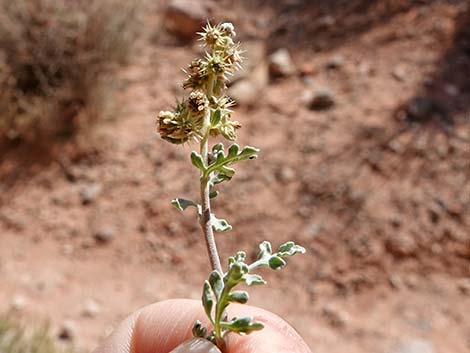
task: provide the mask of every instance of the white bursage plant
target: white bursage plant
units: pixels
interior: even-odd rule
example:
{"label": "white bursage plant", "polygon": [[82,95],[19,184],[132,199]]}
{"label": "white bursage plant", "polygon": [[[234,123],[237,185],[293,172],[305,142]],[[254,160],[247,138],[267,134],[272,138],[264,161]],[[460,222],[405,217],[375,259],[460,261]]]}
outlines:
{"label": "white bursage plant", "polygon": [[[241,251],[228,259],[228,267],[226,271],[222,268],[213,232],[226,232],[233,228],[226,220],[217,218],[211,210],[211,199],[217,197],[216,185],[231,180],[235,173],[232,166],[241,161],[256,158],[260,149],[248,146],[241,148],[233,142],[236,138],[236,132],[242,125],[232,119],[233,112],[231,108],[234,103],[226,94],[228,78],[236,71],[240,69],[242,60],[240,44],[234,42],[235,32],[232,23],[223,23],[215,26],[208,24],[200,34],[203,45],[207,50],[205,57],[193,60],[185,71],[187,77],[183,84],[183,88],[191,90],[187,98],[177,104],[173,111],[161,111],[158,117],[158,131],[162,138],[174,144],[181,144],[194,141],[199,144],[200,150],[191,152],[191,162],[200,172],[200,204],[191,200],[179,198],[172,200],[172,204],[181,212],[190,206],[195,207],[204,236],[212,268],[212,272],[203,287],[202,304],[212,326],[209,330],[198,321],[194,325],[193,336],[206,338],[223,350],[225,346],[224,339],[228,333],[247,334],[264,328],[262,323],[253,321],[252,317],[232,318],[227,317],[226,309],[232,302],[244,304],[250,299],[247,291],[234,290],[239,284],[258,285],[266,283],[260,275],[252,273],[259,267],[268,267],[275,270],[280,269],[286,265],[285,257],[305,252],[304,248],[290,241],[280,246],[277,251],[273,251],[271,244],[267,240],[259,245],[259,252],[257,260],[249,265],[246,261],[246,253]],[[209,139],[220,135],[231,142],[227,150],[222,143],[217,143],[209,150]]]}

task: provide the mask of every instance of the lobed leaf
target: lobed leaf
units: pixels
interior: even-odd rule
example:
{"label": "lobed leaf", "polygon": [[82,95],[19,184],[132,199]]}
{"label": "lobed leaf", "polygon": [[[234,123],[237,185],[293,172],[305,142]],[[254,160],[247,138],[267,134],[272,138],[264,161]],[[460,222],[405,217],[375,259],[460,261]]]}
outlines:
{"label": "lobed leaf", "polygon": [[191,206],[198,208],[198,204],[195,202],[191,200],[180,198],[176,198],[171,201],[171,205],[172,205],[177,209],[180,211],[184,211],[187,208]]}
{"label": "lobed leaf", "polygon": [[194,151],[191,154],[191,161],[194,166],[201,170],[202,174],[206,172],[206,168],[204,164],[204,162],[202,156],[198,153]]}
{"label": "lobed leaf", "polygon": [[236,318],[229,322],[221,322],[221,326],[230,331],[233,332],[245,334],[249,334],[255,331],[260,330],[264,328],[264,324],[257,322],[253,322],[251,317],[246,317],[242,318]]}
{"label": "lobed leaf", "polygon": [[305,248],[301,246],[296,244],[292,241],[289,241],[279,247],[279,249],[277,255],[281,257],[293,256],[297,254],[303,254],[306,252]]}
{"label": "lobed leaf", "polygon": [[258,259],[263,259],[267,257],[271,256],[272,252],[272,246],[270,242],[268,241],[263,241],[259,246],[260,251],[258,255]]}
{"label": "lobed leaf", "polygon": [[214,302],[211,293],[211,287],[210,282],[206,280],[204,283],[202,299],[203,306],[207,316],[212,320],[212,310]]}
{"label": "lobed leaf", "polygon": [[244,274],[242,278],[243,278],[244,282],[249,286],[256,285],[262,285],[266,284],[266,282],[260,275],[254,274],[250,274],[246,273],[248,274]]}
{"label": "lobed leaf", "polygon": [[209,283],[217,299],[220,299],[221,294],[224,288],[224,285],[223,280],[219,272],[218,271],[214,271],[210,274],[209,279]]}
{"label": "lobed leaf", "polygon": [[244,160],[256,158],[259,151],[259,149],[249,146],[244,147],[241,151],[237,144],[232,144],[229,148],[227,156],[225,156],[222,144],[217,144],[213,149],[213,159],[215,159],[207,168],[205,172],[206,177],[213,172],[218,171],[223,174],[229,177],[233,176],[234,170],[230,168],[227,168],[228,165]]}
{"label": "lobed leaf", "polygon": [[249,295],[248,292],[244,291],[234,291],[230,293],[228,297],[230,302],[236,302],[241,304],[245,304],[247,303],[249,299]]}
{"label": "lobed leaf", "polygon": [[219,219],[213,214],[211,214],[211,224],[214,230],[218,232],[224,232],[232,230],[232,226],[224,219]]}

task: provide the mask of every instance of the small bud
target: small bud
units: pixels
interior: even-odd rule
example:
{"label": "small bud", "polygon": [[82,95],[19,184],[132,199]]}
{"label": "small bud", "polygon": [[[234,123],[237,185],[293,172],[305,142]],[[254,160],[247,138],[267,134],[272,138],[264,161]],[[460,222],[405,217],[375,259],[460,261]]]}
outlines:
{"label": "small bud", "polygon": [[219,25],[220,31],[226,35],[230,36],[231,37],[235,37],[236,35],[236,33],[233,24],[229,22],[227,22]]}

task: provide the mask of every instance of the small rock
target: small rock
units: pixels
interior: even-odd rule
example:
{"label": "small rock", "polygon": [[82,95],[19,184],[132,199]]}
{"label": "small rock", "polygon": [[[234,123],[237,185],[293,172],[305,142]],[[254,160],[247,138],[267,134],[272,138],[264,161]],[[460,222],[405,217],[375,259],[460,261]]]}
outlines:
{"label": "small rock", "polygon": [[85,317],[93,318],[99,315],[101,311],[101,307],[100,306],[96,301],[92,300],[88,300],[87,302],[86,300],[82,313],[82,315]]}
{"label": "small rock", "polygon": [[335,55],[327,62],[326,67],[329,69],[339,69],[344,66],[345,60],[345,58],[341,55]]}
{"label": "small rock", "polygon": [[430,341],[422,339],[416,339],[411,339],[405,342],[399,343],[390,353],[436,353],[433,345]]}
{"label": "small rock", "polygon": [[286,166],[284,166],[279,170],[278,177],[282,182],[290,182],[294,180],[296,176],[295,170],[290,167]]}
{"label": "small rock", "polygon": [[80,193],[82,204],[86,205],[91,203],[95,201],[96,199],[102,191],[103,187],[102,184],[98,183],[93,183],[84,187],[84,188]]}
{"label": "small rock", "polygon": [[293,62],[290,54],[287,49],[281,48],[283,49],[279,49],[269,56],[269,71],[273,77],[283,77],[292,75],[296,73],[296,68]]}
{"label": "small rock", "polygon": [[324,306],[323,305],[322,312],[323,316],[325,317],[331,326],[335,327],[340,328],[345,326],[349,318],[346,312],[340,310],[332,305],[328,304]]}
{"label": "small rock", "polygon": [[388,252],[398,257],[408,256],[414,253],[417,245],[415,240],[411,236],[399,235],[387,240],[385,245]]}
{"label": "small rock", "polygon": [[67,244],[69,243],[62,245],[62,254],[66,256],[71,256],[73,254],[74,250],[74,246],[71,244]]}
{"label": "small rock", "polygon": [[77,336],[78,330],[76,323],[70,320],[66,320],[62,325],[58,333],[58,338],[62,340],[71,341]]}
{"label": "small rock", "polygon": [[399,290],[403,288],[404,286],[404,284],[402,280],[398,275],[394,274],[393,274],[389,276],[388,281],[392,288]]}
{"label": "small rock", "polygon": [[320,224],[312,223],[307,228],[307,234],[311,240],[317,237],[321,232],[323,228]]}
{"label": "small rock", "polygon": [[222,353],[216,346],[206,339],[200,338],[194,338],[185,342],[170,352],[171,353]]}
{"label": "small rock", "polygon": [[392,76],[398,81],[402,82],[405,81],[406,77],[406,73],[403,67],[399,66],[398,66],[394,68],[392,72]]}
{"label": "small rock", "polygon": [[459,280],[457,284],[457,287],[461,294],[466,296],[470,296],[470,278],[464,278],[460,280]]}
{"label": "small rock", "polygon": [[330,108],[335,105],[335,101],[334,94],[328,89],[322,89],[315,92],[311,95],[311,98],[308,103],[308,107],[313,110],[325,110]]}
{"label": "small rock", "polygon": [[451,84],[447,84],[445,85],[444,86],[444,92],[449,96],[454,97],[459,95],[460,94],[460,90],[459,89],[456,85]]}
{"label": "small rock", "polygon": [[235,83],[230,87],[229,92],[230,95],[238,105],[250,106],[254,104],[259,98],[259,91],[254,83],[249,80],[242,80]]}
{"label": "small rock", "polygon": [[102,243],[108,243],[112,241],[115,237],[115,231],[114,227],[109,226],[105,226],[97,230],[93,236],[96,241]]}
{"label": "small rock", "polygon": [[20,311],[24,309],[25,308],[27,303],[27,299],[24,296],[20,295],[15,295],[12,300],[11,304],[11,308],[16,311]]}
{"label": "small rock", "polygon": [[333,16],[329,15],[325,15],[327,16],[320,17],[316,22],[319,29],[329,29],[335,25],[336,24],[336,20]]}
{"label": "small rock", "polygon": [[210,16],[207,4],[203,1],[177,0],[172,0],[166,8],[164,21],[167,29],[185,39],[193,38]]}

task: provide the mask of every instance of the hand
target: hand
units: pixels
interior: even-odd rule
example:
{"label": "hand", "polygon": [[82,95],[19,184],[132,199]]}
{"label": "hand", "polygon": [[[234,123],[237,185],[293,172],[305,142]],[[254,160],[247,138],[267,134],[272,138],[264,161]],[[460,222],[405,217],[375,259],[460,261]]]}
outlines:
{"label": "hand", "polygon": [[[191,331],[195,321],[199,320],[206,324],[202,319],[206,317],[199,301],[179,299],[160,302],[144,308],[138,311],[125,320],[103,344],[92,353],[167,353],[192,336]],[[231,305],[228,311],[230,317],[254,316],[256,320],[264,323],[266,327],[262,330],[243,337],[233,334],[227,335],[227,353],[312,353],[306,344],[293,328],[276,315],[264,310],[246,305]]]}

